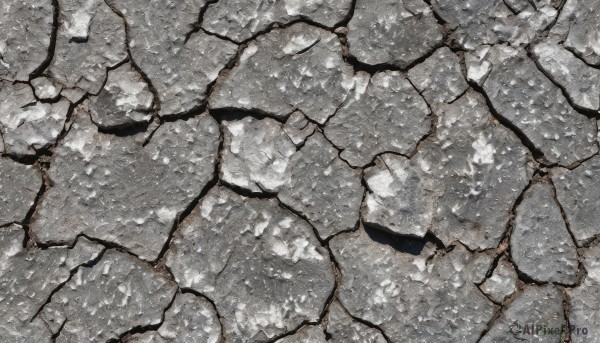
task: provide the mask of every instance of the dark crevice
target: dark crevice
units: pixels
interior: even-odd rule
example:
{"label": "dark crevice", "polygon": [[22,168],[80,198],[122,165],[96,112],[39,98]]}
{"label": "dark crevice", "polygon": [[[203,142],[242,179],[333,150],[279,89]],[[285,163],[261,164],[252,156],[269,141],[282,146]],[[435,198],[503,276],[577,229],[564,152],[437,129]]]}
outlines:
{"label": "dark crevice", "polygon": [[416,237],[401,235],[384,230],[375,228],[376,227],[364,225],[364,229],[370,239],[382,245],[388,245],[396,251],[413,255],[414,256],[419,256],[428,243],[434,245],[439,250],[446,250],[447,248],[440,239],[435,236],[432,232],[427,232],[424,237]]}
{"label": "dark crevice", "polygon": [[199,292],[198,291],[191,288],[181,288],[180,290],[182,294],[190,294],[200,298],[202,298],[209,302],[217,315],[218,320],[220,324],[221,332],[220,338],[220,342],[225,342],[226,340],[226,335],[224,321],[223,317],[220,314],[215,302],[211,298],[206,295]]}
{"label": "dark crevice", "polygon": [[50,37],[50,43],[48,49],[48,53],[45,60],[31,73],[29,77],[29,81],[41,75],[50,65],[54,57],[56,45],[58,28],[59,28],[59,17],[60,9],[58,0],[52,0],[53,12],[53,16],[52,29]]}

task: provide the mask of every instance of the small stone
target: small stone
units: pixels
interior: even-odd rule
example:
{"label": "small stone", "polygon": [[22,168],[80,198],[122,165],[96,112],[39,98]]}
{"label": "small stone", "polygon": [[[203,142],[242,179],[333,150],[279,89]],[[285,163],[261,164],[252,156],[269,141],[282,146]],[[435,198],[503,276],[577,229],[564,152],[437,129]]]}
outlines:
{"label": "small stone", "polygon": [[307,138],[314,133],[316,127],[317,127],[314,123],[309,121],[300,111],[296,111],[290,115],[285,124],[283,128],[284,131],[296,146],[304,144]]}
{"label": "small stone", "polygon": [[150,112],[153,104],[153,95],[150,91],[147,84],[138,72],[129,64],[124,64],[116,69],[109,71],[107,80],[102,90],[97,96],[91,97],[90,106],[90,112],[93,122],[100,127],[107,129],[124,127],[143,122],[148,122],[152,117]]}
{"label": "small stone", "polygon": [[145,260],[154,260],[162,249],[177,218],[202,191],[213,178],[219,141],[219,131],[216,121],[206,114],[189,119],[164,123],[155,133],[149,143],[143,147],[144,132],[128,136],[117,136],[99,133],[97,127],[91,123],[84,104],[76,110],[74,124],[56,149],[48,175],[53,184],[45,193],[41,200],[31,228],[39,242],[71,242],[80,234],[120,245]]}
{"label": "small stone", "polygon": [[449,103],[453,101],[466,91],[469,87],[463,75],[458,57],[447,46],[439,49],[422,63],[409,70],[408,75],[411,82],[419,91],[429,104],[433,104],[441,102]]}
{"label": "small stone", "polygon": [[342,103],[353,86],[353,69],[342,60],[342,47],[335,34],[304,23],[298,23],[286,28],[273,30],[249,43],[241,55],[237,64],[214,89],[209,105],[213,109],[237,109],[262,112],[279,118],[284,119],[296,110],[300,110],[309,118],[323,125]]}
{"label": "small stone", "polygon": [[56,293],[52,297],[50,303],[45,306],[40,315],[47,322],[63,322],[64,326],[57,334],[56,343],[74,342],[104,342],[118,339],[120,335],[138,327],[154,325],[161,323],[163,312],[169,305],[177,289],[176,285],[149,265],[127,254],[109,248],[100,261],[92,267],[83,267]]}
{"label": "small stone", "polygon": [[342,231],[355,228],[359,218],[360,207],[364,192],[358,171],[351,168],[339,158],[337,150],[319,133],[315,133],[307,140],[305,144],[290,160],[286,173],[289,181],[282,187],[278,197],[282,202],[294,210],[303,214],[317,230],[320,236],[324,239]]}
{"label": "small stone", "polygon": [[206,343],[215,343],[219,342],[221,334],[221,326],[216,312],[211,303],[205,299],[191,294],[178,294],[174,302],[165,314],[164,322],[158,330],[158,334],[167,342]]}
{"label": "small stone", "polygon": [[327,27],[331,28],[346,18],[352,6],[352,0],[327,0],[313,1],[291,0],[266,2],[259,0],[225,0],[210,4],[203,17],[202,27],[208,31],[231,39],[238,42],[246,41],[276,24],[283,25],[302,19],[317,23]]}
{"label": "small stone", "polygon": [[486,80],[490,73],[492,69],[492,65],[490,61],[486,60],[486,57],[489,51],[490,46],[484,45],[478,47],[473,50],[465,53],[465,61],[467,72],[467,78],[472,81],[481,86]]}
{"label": "small stone", "polygon": [[53,20],[53,0],[3,0],[0,10],[0,79],[11,81],[17,80],[22,81],[27,81],[30,75],[40,68],[47,58],[51,57],[49,53],[51,42]]}
{"label": "small stone", "polygon": [[67,88],[77,88],[87,93],[96,94],[100,91],[105,81],[107,69],[115,66],[127,58],[125,26],[123,21],[103,0],[61,0],[60,4],[59,25],[56,40],[56,45],[53,58],[47,72],[49,76],[63,85]]}
{"label": "small stone", "polygon": [[325,129],[325,136],[336,146],[343,149],[340,156],[352,166],[363,166],[372,162],[375,156],[384,152],[393,152],[408,155],[415,149],[417,144],[429,131],[431,127],[431,113],[425,101],[413,87],[409,81],[401,76],[397,71],[377,73],[369,79],[369,75],[365,73],[358,73],[354,98],[350,97],[331,119]]}
{"label": "small stone", "polygon": [[327,322],[326,332],[330,335],[331,339],[327,341],[331,343],[387,343],[384,337],[379,331],[354,320],[338,302],[334,300],[329,307],[329,310],[325,318]]}
{"label": "small stone", "polygon": [[223,187],[218,187],[211,190],[202,200],[198,208],[183,222],[166,255],[166,264],[173,274],[180,287],[192,289],[207,296],[213,300],[221,319],[227,339],[232,342],[267,341],[296,328],[305,322],[316,322],[334,287],[334,276],[330,259],[327,250],[320,246],[310,226],[294,214],[278,205],[277,201],[242,197]]}
{"label": "small stone", "polygon": [[64,127],[70,104],[66,99],[53,104],[37,102],[30,86],[25,84],[12,84],[0,81],[0,128],[4,143],[4,149],[7,154],[20,157],[35,155],[39,151],[45,149],[54,144]]}
{"label": "small stone", "polygon": [[275,343],[325,343],[329,342],[326,338],[324,333],[322,329],[318,326],[308,326],[304,327],[294,334],[275,341]]}
{"label": "small stone", "polygon": [[496,111],[525,135],[550,163],[557,163],[564,166],[569,166],[574,163],[594,155],[598,150],[596,129],[593,120],[577,112],[571,107],[559,88],[546,77],[529,58],[523,50],[517,50],[504,45],[496,45],[488,50],[486,59],[491,63],[492,67],[490,74],[482,85]]}
{"label": "small stone", "polygon": [[522,201],[516,210],[515,224],[510,241],[512,258],[517,268],[529,277],[539,282],[555,282],[568,285],[576,284],[578,265],[577,251],[562,217],[560,209],[553,196],[551,185],[544,183],[536,183],[527,190]]}
{"label": "small stone", "polygon": [[86,94],[83,90],[75,88],[63,88],[61,92],[61,95],[72,103],[78,103],[83,99]]}
{"label": "small stone", "polygon": [[516,282],[518,278],[517,274],[512,266],[506,257],[502,257],[499,261],[491,277],[486,280],[481,286],[481,290],[486,294],[494,301],[498,303],[502,303],[516,291]]}
{"label": "small stone", "polygon": [[421,0],[402,1],[388,0],[357,0],[352,18],[348,24],[348,42],[350,49],[350,53],[363,63],[371,65],[388,64],[402,68],[406,68],[412,63],[431,52],[442,43],[442,28],[437,22],[429,6]]}
{"label": "small stone", "polygon": [[597,0],[567,0],[563,7],[556,23],[550,32],[551,36],[556,37],[559,41],[563,42],[564,47],[573,52],[587,63],[596,66],[600,66],[600,43],[597,38],[600,34],[600,10]]}
{"label": "small stone", "polygon": [[31,79],[31,83],[34,88],[35,93],[38,98],[44,100],[56,100],[59,96],[63,86],[46,77],[39,77],[32,80]]}
{"label": "small stone", "polygon": [[40,171],[32,166],[18,163],[8,158],[0,157],[0,227],[12,223],[22,222],[26,218],[28,213],[35,202],[36,197],[42,186],[42,175]]}
{"label": "small stone", "polygon": [[274,120],[269,118],[259,120],[251,117],[246,117],[236,120],[224,120],[222,124],[224,128],[224,145],[222,156],[221,179],[225,182],[255,192],[275,192],[285,183],[288,177],[286,170],[291,157],[296,151],[296,147],[282,128],[281,124]]}

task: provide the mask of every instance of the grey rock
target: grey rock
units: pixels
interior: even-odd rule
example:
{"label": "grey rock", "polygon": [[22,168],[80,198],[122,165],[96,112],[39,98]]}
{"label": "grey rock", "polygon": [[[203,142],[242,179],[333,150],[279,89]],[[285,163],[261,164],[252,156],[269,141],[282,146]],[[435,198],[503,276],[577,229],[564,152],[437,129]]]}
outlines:
{"label": "grey rock", "polygon": [[66,99],[53,104],[37,102],[30,86],[25,84],[12,84],[0,81],[0,129],[2,133],[5,153],[16,156],[30,156],[35,155],[37,151],[44,149],[55,143],[64,127],[70,104]]}
{"label": "grey rock", "polygon": [[157,332],[153,331],[149,331],[142,334],[138,334],[132,335],[129,339],[125,340],[125,342],[130,343],[163,343],[168,342],[160,336]]}
{"label": "grey rock", "polygon": [[435,206],[433,194],[427,191],[428,185],[426,180],[422,180],[422,171],[405,157],[391,154],[384,154],[376,159],[375,166],[365,169],[365,180],[369,189],[365,199],[363,222],[367,225],[384,229],[398,234],[424,237],[431,225],[435,211]]}
{"label": "grey rock", "polygon": [[334,287],[334,276],[328,252],[320,246],[309,225],[291,212],[280,207],[276,201],[242,197],[225,188],[220,187],[212,189],[194,212],[187,217],[177,233],[166,256],[166,263],[182,289],[190,288],[207,296],[214,301],[224,327],[225,336],[232,342],[261,342],[295,329],[305,321],[316,322]]}
{"label": "grey rock", "polygon": [[536,334],[535,329],[536,325],[541,325],[553,330],[561,330],[562,326],[566,324],[564,320],[564,316],[563,301],[561,292],[554,286],[547,285],[545,286],[527,286],[518,296],[506,309],[494,323],[490,329],[480,341],[482,343],[514,343],[522,341],[533,342],[556,343],[561,342],[561,333],[555,334],[544,334],[542,330]]}
{"label": "grey rock", "polygon": [[518,277],[512,265],[506,257],[502,257],[499,261],[493,273],[480,287],[482,291],[486,294],[494,301],[498,303],[502,303],[513,294],[516,292],[516,282]]}
{"label": "grey rock", "polygon": [[587,273],[586,280],[590,282],[600,284],[600,246],[596,244],[596,245],[586,250],[584,255],[583,264]]}
{"label": "grey rock", "polygon": [[296,147],[282,128],[281,124],[274,120],[269,118],[259,120],[252,117],[245,117],[237,120],[226,120],[222,122],[224,135],[224,147],[222,151],[221,179],[225,182],[255,192],[267,191],[273,192],[279,189],[288,179],[286,172],[291,157],[296,151]]}
{"label": "grey rock", "polygon": [[487,55],[489,51],[490,47],[489,45],[483,45],[478,47],[471,51],[465,52],[464,56],[465,58],[465,63],[467,71],[467,78],[472,81],[481,86],[485,81],[491,72],[492,68],[491,62],[486,59]]}
{"label": "grey rock", "polygon": [[592,120],[577,112],[571,107],[559,88],[552,83],[537,67],[533,61],[529,59],[523,50],[517,50],[504,45],[496,45],[488,50],[486,59],[492,64],[492,71],[483,84],[483,88],[497,112],[524,134],[549,162],[567,166],[591,156],[598,151],[596,139],[597,134],[595,124]]}
{"label": "grey rock", "polygon": [[111,249],[106,251],[100,262],[91,267],[81,267],[66,285],[53,295],[51,301],[45,306],[40,315],[46,322],[65,324],[61,331],[52,331],[58,335],[56,342],[103,342],[117,338],[133,328],[159,324],[165,309],[170,303],[177,289],[175,284],[149,265],[129,255]]}
{"label": "grey rock", "polygon": [[473,279],[472,264],[477,260],[460,243],[451,252],[438,254],[431,258],[427,246],[414,254],[397,250],[392,246],[375,241],[363,230],[353,233],[337,235],[330,242],[330,246],[341,270],[341,280],[338,296],[342,304],[354,316],[380,327],[392,342],[417,342],[476,341],[484,331],[494,312],[494,305],[478,291]]}
{"label": "grey rock", "polygon": [[86,93],[98,94],[106,78],[107,68],[113,67],[127,58],[125,26],[123,20],[102,0],[60,0],[59,5],[60,10],[59,23],[53,60],[47,70],[47,74],[67,88],[78,88]]}
{"label": "grey rock", "polygon": [[354,97],[349,97],[344,104],[329,121],[325,129],[325,135],[333,144],[342,149],[341,157],[353,166],[363,166],[372,162],[375,156],[384,152],[394,152],[408,155],[415,149],[417,144],[429,131],[431,127],[431,112],[423,99],[410,83],[397,72],[384,72],[375,74],[371,79],[367,73],[359,73],[356,78],[356,87]]}
{"label": "grey rock", "polygon": [[[600,342],[600,339],[596,333],[597,328],[600,323],[600,306],[597,300],[597,295],[600,290],[600,245],[595,245],[585,251],[583,263],[587,273],[585,280],[581,285],[571,289],[567,289],[567,293],[570,299],[569,324],[574,326],[580,330],[571,331],[571,339],[573,343],[588,342]],[[587,328],[588,334],[584,335],[581,329]]]}
{"label": "grey rock", "polygon": [[596,66],[600,65],[600,44],[597,37],[600,33],[600,2],[597,0],[568,0],[564,5],[556,23],[549,34],[559,39],[567,49],[573,52],[587,63]]}
{"label": "grey rock", "polygon": [[156,90],[160,101],[160,116],[176,115],[189,112],[199,107],[205,102],[209,86],[216,80],[220,72],[235,56],[237,48],[235,44],[200,31],[192,32],[193,26],[197,22],[201,9],[205,4],[205,0],[188,0],[166,3],[161,0],[110,0],[111,5],[123,14],[129,29],[129,47],[133,59],[150,81]]}
{"label": "grey rock", "polygon": [[356,225],[359,218],[359,211],[364,192],[358,171],[351,168],[339,158],[337,150],[319,133],[315,133],[307,140],[305,144],[290,160],[286,173],[289,177],[288,181],[282,188],[278,195],[279,200],[294,210],[303,214],[317,230],[320,236],[324,239],[344,230],[353,229]]}
{"label": "grey rock", "polygon": [[309,118],[322,124],[332,115],[345,99],[353,84],[353,69],[342,60],[342,47],[336,35],[322,29],[303,23],[299,23],[283,29],[275,29],[249,43],[241,55],[237,64],[214,88],[210,101],[210,108],[215,109],[233,108],[266,113],[279,118],[285,118],[296,110],[300,110]]}
{"label": "grey rock", "polygon": [[153,95],[150,91],[147,84],[136,70],[129,64],[125,64],[109,72],[106,83],[98,96],[91,97],[90,102],[90,113],[93,122],[100,127],[109,129],[127,126],[142,122],[148,122],[151,118],[151,113],[153,102]]}
{"label": "grey rock", "polygon": [[294,334],[275,341],[275,343],[326,343],[328,342],[323,331],[321,327],[317,326],[307,326],[304,327]]}
{"label": "grey rock", "polygon": [[512,259],[519,270],[536,281],[543,282],[556,282],[571,285],[576,283],[578,264],[577,251],[562,217],[560,208],[554,199],[553,191],[550,184],[544,183],[536,183],[527,190],[522,201],[516,209],[515,225],[510,239]]}
{"label": "grey rock", "polygon": [[442,28],[437,22],[429,6],[421,0],[400,1],[388,0],[357,0],[353,16],[348,25],[348,43],[350,52],[360,62],[372,65],[385,64],[390,64],[401,68],[405,68],[415,61],[431,52],[442,43]]}
{"label": "grey rock", "polygon": [[338,302],[334,300],[329,307],[328,313],[325,318],[327,322],[326,331],[332,338],[327,342],[334,343],[387,343],[382,333],[377,330],[367,326],[354,320]]}
{"label": "grey rock", "polygon": [[53,22],[53,4],[51,0],[4,0],[0,10],[0,79],[27,81],[32,73],[38,70],[49,56],[49,50],[51,43],[51,38]]}
{"label": "grey rock", "polygon": [[62,90],[62,86],[51,79],[43,76],[31,80],[31,85],[33,86],[35,94],[39,99],[46,100],[56,100],[59,96]]}
{"label": "grey rock", "polygon": [[42,186],[42,174],[38,169],[32,166],[18,163],[8,158],[0,157],[0,227],[15,222],[22,222],[26,217],[31,208],[35,204],[36,197]]}
{"label": "grey rock", "polygon": [[61,96],[62,96],[68,100],[73,103],[78,103],[83,99],[86,94],[86,92],[80,89],[76,88],[63,88],[61,92]]}
{"label": "grey rock", "polygon": [[552,180],[555,185],[557,198],[563,209],[570,225],[570,229],[578,244],[582,245],[587,243],[595,237],[600,234],[600,214],[597,210],[597,205],[600,200],[600,186],[597,181],[600,177],[600,157],[596,156],[582,164],[573,170],[569,170],[564,168],[558,168],[552,171]]}
{"label": "grey rock", "polygon": [[207,300],[190,294],[178,294],[170,308],[166,311],[164,321],[158,330],[158,334],[167,342],[206,343],[216,343],[220,341],[221,327],[217,314],[211,303]]}
{"label": "grey rock", "polygon": [[461,47],[469,50],[483,44],[496,44],[506,42],[516,46],[523,46],[528,44],[536,37],[553,24],[558,12],[551,0],[535,1],[535,9],[531,1],[514,1],[492,0],[488,1],[468,0],[460,3],[450,0],[431,0],[432,7],[450,27],[453,31],[451,35]]}
{"label": "grey rock", "polygon": [[309,136],[313,134],[317,126],[312,122],[307,119],[300,111],[296,111],[290,115],[285,124],[283,128],[284,131],[296,146],[299,146],[303,144]]}
{"label": "grey rock", "polygon": [[408,75],[411,82],[419,91],[429,104],[434,104],[440,102],[451,102],[457,98],[466,91],[469,87],[463,75],[458,57],[447,46],[439,49],[422,63],[409,70]]}
{"label": "grey rock", "polygon": [[206,114],[190,119],[164,123],[155,133],[149,143],[143,147],[144,133],[121,137],[99,133],[97,127],[91,123],[84,104],[75,113],[76,120],[69,132],[56,149],[48,175],[53,185],[45,193],[40,202],[35,222],[30,226],[39,242],[70,242],[80,234],[120,245],[143,259],[152,260],[156,258],[166,241],[176,219],[199,194],[213,177],[219,140],[219,131],[216,121]]}
{"label": "grey rock", "polygon": [[273,1],[251,0],[225,0],[210,4],[204,14],[202,26],[206,30],[239,42],[247,40],[271,27],[276,23],[282,25],[301,19],[308,20],[322,25],[331,28],[346,18],[352,6],[352,0],[343,0],[339,1],[331,0],[306,1],[296,0]]}

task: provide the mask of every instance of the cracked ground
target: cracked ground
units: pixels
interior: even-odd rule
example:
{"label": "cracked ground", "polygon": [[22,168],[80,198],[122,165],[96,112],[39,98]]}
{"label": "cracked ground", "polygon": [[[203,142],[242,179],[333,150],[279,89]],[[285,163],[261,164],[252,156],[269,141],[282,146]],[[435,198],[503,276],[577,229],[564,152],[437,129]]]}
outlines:
{"label": "cracked ground", "polygon": [[247,343],[600,342],[600,159],[597,121],[600,117],[600,0],[2,0],[0,14],[0,342]]}

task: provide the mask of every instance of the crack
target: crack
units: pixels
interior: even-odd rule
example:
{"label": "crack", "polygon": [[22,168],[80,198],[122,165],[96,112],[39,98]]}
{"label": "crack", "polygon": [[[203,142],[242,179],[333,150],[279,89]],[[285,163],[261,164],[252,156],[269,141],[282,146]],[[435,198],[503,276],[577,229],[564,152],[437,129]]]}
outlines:
{"label": "crack", "polygon": [[[561,292],[563,296],[563,302],[564,320],[566,327],[566,328],[570,328],[570,319],[571,301],[570,297],[564,288],[563,290],[562,288]],[[571,342],[572,340],[571,334],[571,330],[568,329],[563,333],[562,342]]]}
{"label": "crack", "polygon": [[226,338],[227,336],[225,330],[224,319],[219,312],[217,307],[215,301],[206,295],[194,289],[188,288],[180,288],[181,293],[184,294],[191,294],[197,297],[202,298],[208,301],[212,306],[214,310],[217,315],[218,320],[220,324],[221,331],[220,342],[226,342]]}
{"label": "crack", "polygon": [[37,67],[29,76],[29,81],[36,77],[40,76],[50,65],[54,57],[56,45],[58,29],[59,27],[59,18],[60,8],[58,0],[52,0],[53,12],[52,26],[50,38],[50,43],[48,49],[48,53],[45,59],[40,66]]}

